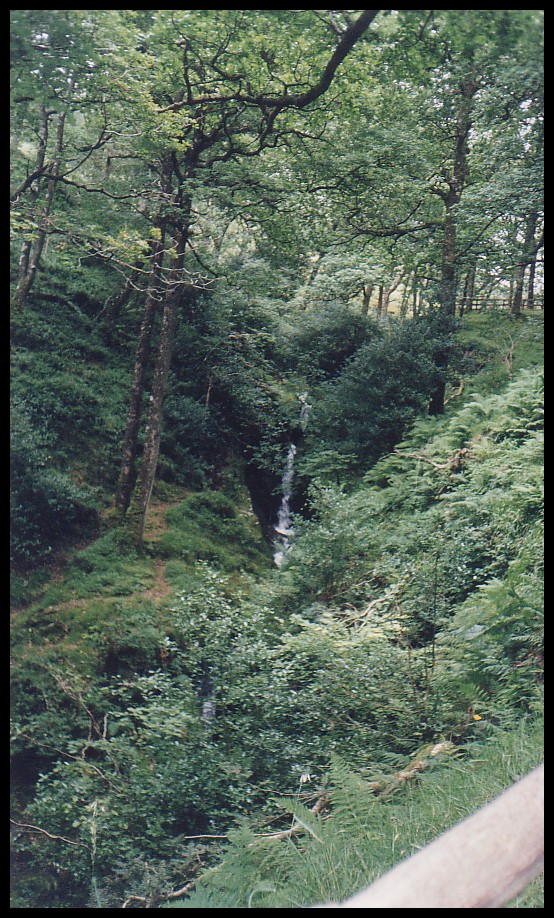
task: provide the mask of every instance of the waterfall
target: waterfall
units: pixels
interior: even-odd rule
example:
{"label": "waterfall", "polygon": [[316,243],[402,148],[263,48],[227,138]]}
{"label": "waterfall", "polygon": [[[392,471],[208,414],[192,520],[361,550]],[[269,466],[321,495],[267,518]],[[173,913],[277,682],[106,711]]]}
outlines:
{"label": "waterfall", "polygon": [[201,715],[202,720],[205,725],[210,726],[215,718],[216,714],[215,694],[212,690],[210,697],[203,701]]}
{"label": "waterfall", "polygon": [[200,685],[200,697],[202,702],[201,715],[201,719],[207,736],[211,737],[213,735],[214,723],[216,716],[216,693],[214,684],[212,682],[208,673],[208,666],[205,662],[203,665],[205,672]]}
{"label": "waterfall", "polygon": [[289,449],[285,471],[282,480],[282,498],[278,513],[277,523],[274,528],[276,533],[279,537],[275,544],[274,561],[277,566],[280,566],[285,553],[290,546],[291,540],[294,533],[291,525],[292,521],[290,506],[290,500],[292,489],[292,484],[294,477],[294,461],[296,453],[296,446],[292,443]]}
{"label": "waterfall", "polygon": [[[278,513],[277,522],[274,530],[279,538],[275,541],[274,562],[280,568],[284,556],[290,547],[294,531],[292,527],[292,516],[290,508],[290,502],[294,477],[294,466],[297,449],[296,444],[290,443],[286,464],[281,483],[282,497]],[[298,396],[301,403],[300,422],[301,429],[305,430],[311,405],[307,403],[307,392]]]}

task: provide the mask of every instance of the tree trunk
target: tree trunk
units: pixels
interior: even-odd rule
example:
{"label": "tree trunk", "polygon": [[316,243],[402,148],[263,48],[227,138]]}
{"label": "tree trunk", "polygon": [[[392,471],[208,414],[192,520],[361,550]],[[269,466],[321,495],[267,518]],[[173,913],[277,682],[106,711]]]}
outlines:
{"label": "tree trunk", "polygon": [[457,274],[457,260],[456,237],[457,233],[456,216],[456,209],[460,202],[468,174],[468,138],[472,123],[473,100],[479,86],[478,80],[472,75],[461,83],[458,91],[461,99],[456,120],[456,126],[453,167],[450,175],[445,175],[445,181],[448,186],[448,191],[443,191],[441,196],[445,205],[446,212],[444,229],[441,286],[441,304],[445,314],[455,315]]}
{"label": "tree trunk", "polygon": [[[33,223],[36,218],[35,208],[40,194],[41,186],[40,179],[44,168],[48,139],[48,128],[51,112],[46,111],[44,104],[41,104],[39,114],[38,145],[34,172],[35,178],[30,187],[30,199],[31,205],[28,216]],[[21,308],[19,305],[22,295],[20,291],[23,287],[28,270],[32,247],[32,239],[25,239],[22,245],[18,268],[18,284],[14,301],[17,308]]]}
{"label": "tree trunk", "polygon": [[362,303],[362,313],[364,316],[368,316],[370,302],[374,287],[374,284],[369,283],[362,286],[362,294],[363,298]]}
{"label": "tree trunk", "polygon": [[164,253],[163,236],[160,241],[156,241],[152,255],[151,274],[145,302],[138,344],[136,352],[131,394],[115,501],[116,519],[121,518],[127,512],[136,478],[136,463],[138,448],[138,437],[140,425],[146,372],[148,368],[155,317],[160,307],[162,296],[160,277]]}
{"label": "tree trunk", "polygon": [[163,406],[166,394],[178,316],[178,306],[184,290],[183,272],[184,252],[186,241],[186,231],[182,231],[175,245],[176,253],[171,264],[169,286],[165,293],[161,327],[146,424],[143,452],[138,476],[127,514],[128,529],[133,540],[138,547],[142,545],[145,523],[157,467],[163,415]]}
{"label": "tree trunk", "polygon": [[520,315],[523,304],[523,296],[525,273],[528,265],[532,264],[536,255],[535,236],[536,227],[538,216],[537,211],[533,210],[528,215],[526,221],[522,255],[520,260],[517,265],[514,277],[514,293],[511,305],[511,311],[513,315],[517,317]]}
{"label": "tree trunk", "polygon": [[435,313],[434,320],[431,326],[431,330],[437,343],[433,356],[433,360],[437,371],[437,381],[429,403],[429,415],[443,414],[444,410],[444,401],[447,377],[447,373],[452,348],[451,341],[454,328],[454,316],[439,309]]}
{"label": "tree trunk", "polygon": [[376,314],[378,318],[381,317],[383,309],[384,293],[384,289],[383,285],[379,285],[378,292],[378,303],[376,309]]}
{"label": "tree trunk", "polygon": [[[137,286],[141,271],[140,267],[143,263],[142,258],[131,272],[131,273],[120,290],[106,300],[103,307],[96,317],[100,322],[101,326],[106,337],[110,338],[112,330],[120,315],[122,309],[128,301]],[[151,250],[148,257],[153,257],[153,250]]]}
{"label": "tree trunk", "polygon": [[437,383],[430,400],[429,407],[429,414],[433,416],[444,413],[444,403],[446,387],[446,377],[450,356],[450,346],[447,335],[443,333],[443,327],[450,324],[455,315],[456,297],[456,220],[451,210],[447,209],[444,231],[440,293],[439,335],[442,340],[434,355],[434,361],[437,371]]}
{"label": "tree trunk", "polygon": [[412,292],[412,313],[414,319],[419,315],[418,294],[419,281],[417,275],[414,275],[413,285]]}
{"label": "tree trunk", "polygon": [[408,312],[408,308],[411,290],[411,284],[415,281],[411,274],[406,281],[403,292],[400,307],[400,317],[401,321],[405,320]]}
{"label": "tree trunk", "polygon": [[[434,416],[444,413],[444,408],[446,385],[446,379],[441,379],[436,385],[431,397],[429,404],[429,415]],[[435,354],[435,364],[438,370],[445,372],[448,365],[449,354],[441,351],[441,354]]]}
{"label": "tree trunk", "polygon": [[401,283],[404,277],[404,273],[402,271],[399,276],[394,280],[391,286],[385,288],[385,292],[383,302],[383,314],[387,314],[390,303],[390,299],[391,295],[395,292]]}
{"label": "tree trunk", "polygon": [[[448,189],[441,188],[437,190],[444,203],[445,211],[440,290],[440,311],[447,327],[451,324],[450,320],[455,316],[457,284],[457,233],[456,210],[460,202],[468,173],[468,138],[472,123],[473,100],[480,84],[472,74],[467,79],[461,82],[458,91],[460,102],[457,113],[453,162],[453,166],[450,173],[445,170],[443,177]],[[446,382],[446,373],[450,357],[450,348],[445,335],[444,342],[438,349],[436,355],[436,362],[440,380],[430,402],[430,414],[439,414],[444,412],[444,397]]]}
{"label": "tree trunk", "polygon": [[146,517],[151,497],[158,461],[164,402],[167,390],[167,384],[171,362],[174,337],[177,323],[177,292],[173,291],[171,295],[167,295],[164,307],[158,349],[157,360],[149,404],[141,466],[127,515],[130,533],[135,543],[140,546],[143,540]]}
{"label": "tree trunk", "polygon": [[[67,111],[59,113],[53,159],[49,171],[50,175],[47,186],[45,198],[34,241],[24,242],[19,264],[19,278],[13,301],[14,308],[19,311],[23,311],[28,294],[32,287],[41,259],[47,235],[48,220],[50,213],[59,175],[62,155],[65,124]],[[41,159],[43,166],[46,152],[48,118],[50,114],[42,106],[39,134],[39,150],[37,156],[37,164]],[[71,77],[68,83],[70,93],[75,85],[75,77]],[[37,188],[36,199],[40,193]]]}
{"label": "tree trunk", "polygon": [[536,256],[529,266],[529,272],[527,294],[527,308],[532,311],[535,307],[535,297],[534,290],[536,270]]}
{"label": "tree trunk", "polygon": [[460,306],[460,317],[467,311],[471,311],[473,307],[473,303],[476,269],[475,265],[472,265],[469,269],[466,275],[463,294]]}
{"label": "tree trunk", "polygon": [[448,210],[445,220],[442,255],[441,286],[441,307],[447,315],[454,316],[456,307],[457,269],[456,237],[457,233],[456,218],[451,210]]}

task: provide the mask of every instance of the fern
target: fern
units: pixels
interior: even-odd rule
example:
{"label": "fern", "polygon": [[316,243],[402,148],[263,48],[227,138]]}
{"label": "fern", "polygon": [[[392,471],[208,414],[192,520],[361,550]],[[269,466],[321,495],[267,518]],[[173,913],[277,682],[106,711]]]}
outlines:
{"label": "fern", "polygon": [[[479,807],[542,760],[542,721],[523,720],[517,728],[499,735],[486,745],[476,745],[472,754],[461,761],[462,749],[454,755],[430,757],[428,750],[421,750],[429,767],[418,775],[417,781],[399,780],[402,770],[376,776],[378,785],[386,778],[396,784],[397,794],[384,797],[375,794],[375,782],[355,771],[342,759],[334,756],[329,771],[330,812],[322,819],[302,810],[302,820],[312,830],[300,836],[277,841],[259,840],[245,835],[228,848],[218,868],[209,872],[188,899],[173,903],[167,907],[194,908],[304,908],[331,901],[341,901],[367,885],[398,862]],[[542,893],[536,887],[531,896],[536,908]]]}

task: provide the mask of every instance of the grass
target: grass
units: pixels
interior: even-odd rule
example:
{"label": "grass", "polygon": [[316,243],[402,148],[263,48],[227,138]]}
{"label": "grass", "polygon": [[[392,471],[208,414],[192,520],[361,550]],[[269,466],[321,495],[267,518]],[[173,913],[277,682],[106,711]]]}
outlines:
{"label": "grass", "polygon": [[[456,353],[451,370],[454,377],[453,392],[464,382],[464,400],[469,392],[490,394],[502,390],[513,373],[524,367],[542,367],[544,362],[544,334],[543,330],[544,316],[542,312],[526,312],[518,320],[506,312],[467,313],[460,322],[456,335]],[[459,403],[454,399],[451,403],[454,408]]]}
{"label": "grass", "polygon": [[116,667],[142,670],[153,664],[166,631],[169,606],[176,591],[193,588],[197,578],[195,567],[198,560],[210,561],[231,576],[238,589],[246,575],[268,568],[269,557],[253,514],[224,495],[216,492],[187,494],[183,499],[181,491],[179,500],[173,492],[171,501],[153,500],[146,531],[145,553],[138,553],[127,544],[121,530],[110,529],[85,547],[75,551],[58,567],[28,580],[20,594],[33,600],[13,612],[11,634],[16,670],[21,666],[61,664],[74,665],[89,673]]}
{"label": "grass", "polygon": [[[365,887],[400,862],[488,802],[543,760],[543,722],[526,718],[513,730],[498,733],[493,739],[457,750],[456,754],[444,757],[415,780],[404,781],[390,798],[376,798],[364,778],[347,772],[342,764],[330,773],[333,786],[329,816],[315,821],[306,814],[306,832],[296,840],[266,841],[239,840],[223,851],[223,859],[190,896],[169,906],[191,908],[214,907],[247,907],[248,898],[255,891],[257,908],[307,907],[330,901],[341,901]],[[543,880],[541,876],[504,908],[543,908]]]}
{"label": "grass", "polygon": [[200,560],[211,562],[225,572],[241,571],[260,572],[267,566],[269,556],[265,545],[262,541],[254,515],[246,509],[219,492],[206,492],[187,495],[179,504],[169,508],[166,514],[167,530],[161,533],[152,548],[157,557],[180,560],[190,564]]}

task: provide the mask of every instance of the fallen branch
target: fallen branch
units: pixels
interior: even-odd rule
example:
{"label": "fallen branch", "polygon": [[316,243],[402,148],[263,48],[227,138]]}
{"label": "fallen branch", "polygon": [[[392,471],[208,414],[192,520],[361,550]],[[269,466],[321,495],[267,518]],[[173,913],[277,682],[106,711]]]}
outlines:
{"label": "fallen branch", "polygon": [[412,452],[404,452],[396,451],[398,455],[400,455],[403,457],[411,458],[428,463],[433,467],[438,470],[443,470],[447,468],[447,464],[443,463],[438,463],[435,461],[424,455]]}
{"label": "fallen branch", "polygon": [[[289,828],[289,829],[271,833],[255,833],[255,839],[279,839],[291,837],[303,828],[298,822]],[[318,797],[314,806],[309,809],[309,812],[316,816],[323,809],[328,802],[328,797],[325,793]],[[230,837],[227,835],[195,835],[182,837],[187,840],[200,839],[210,839],[225,840]],[[251,846],[257,843],[252,841]]]}
{"label": "fallen branch", "polygon": [[10,823],[18,827],[31,831],[36,831],[47,836],[49,838],[53,840],[60,840],[70,845],[83,847],[89,850],[89,846],[84,843],[71,840],[61,836],[52,834],[38,826],[20,823],[10,818]]}
{"label": "fallen branch", "polygon": [[[292,826],[288,829],[273,833],[263,834],[257,834],[255,839],[267,839],[278,840],[292,837],[293,836],[303,829],[302,824],[293,822]],[[315,805],[308,810],[312,815],[316,815],[322,811],[329,802],[328,794],[324,793],[317,798]],[[254,846],[257,842],[252,842],[250,846]]]}
{"label": "fallen branch", "polygon": [[369,602],[365,609],[360,612],[354,608],[350,614],[346,614],[341,609],[340,620],[347,625],[361,625],[366,623],[376,609],[380,606],[384,604],[385,606],[393,600],[401,592],[401,584],[396,584],[389,589],[384,595],[377,597]]}
{"label": "fallen branch", "polygon": [[430,764],[430,760],[435,758],[439,755],[451,754],[456,751],[456,746],[447,740],[436,744],[431,744],[424,747],[418,752],[411,763],[400,771],[381,780],[369,782],[370,787],[374,793],[380,796],[385,796],[391,793],[398,787],[406,781],[416,777],[420,773]]}
{"label": "fallen branch", "polygon": [[[155,908],[163,902],[178,899],[194,889],[198,881],[193,879],[177,890],[161,895],[150,897],[145,897],[132,895],[127,898],[121,907],[126,908],[130,907],[132,903],[137,902],[145,908]],[[199,879],[203,879],[208,874],[220,868],[218,867],[211,869]]]}
{"label": "fallen branch", "polygon": [[444,463],[439,463],[422,454],[411,452],[407,452],[396,451],[399,456],[411,458],[428,463],[437,470],[443,470],[458,471],[461,467],[463,460],[471,451],[467,448],[463,448],[455,451]]}
{"label": "fallen branch", "polygon": [[444,403],[445,405],[452,399],[461,395],[464,389],[464,381],[461,381],[460,385],[457,390],[451,393],[448,398],[446,398]]}

